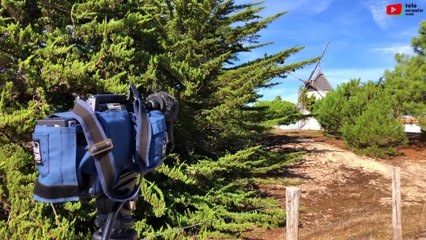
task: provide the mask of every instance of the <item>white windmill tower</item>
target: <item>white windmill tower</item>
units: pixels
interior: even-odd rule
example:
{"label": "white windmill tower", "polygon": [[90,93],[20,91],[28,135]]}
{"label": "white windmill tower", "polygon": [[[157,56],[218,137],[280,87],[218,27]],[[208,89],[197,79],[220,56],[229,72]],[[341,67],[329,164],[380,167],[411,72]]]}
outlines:
{"label": "white windmill tower", "polygon": [[[314,96],[316,100],[320,100],[329,92],[333,90],[328,80],[322,71],[316,69],[319,67],[321,59],[324,55],[329,43],[327,43],[324,48],[321,55],[315,65],[309,77],[305,80],[291,73],[287,73],[290,75],[304,83],[303,87],[299,90],[299,100],[298,105],[300,112],[304,115],[308,115],[312,114],[306,108],[305,96],[304,98],[303,94],[306,94],[307,98]],[[320,130],[320,126],[316,119],[311,116],[305,119],[300,121],[297,123],[299,130]]]}

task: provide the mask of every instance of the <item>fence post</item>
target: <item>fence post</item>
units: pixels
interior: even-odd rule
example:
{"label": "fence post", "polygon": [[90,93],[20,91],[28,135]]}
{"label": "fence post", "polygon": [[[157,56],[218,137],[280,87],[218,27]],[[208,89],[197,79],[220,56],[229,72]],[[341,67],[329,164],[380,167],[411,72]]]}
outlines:
{"label": "fence post", "polygon": [[299,209],[300,189],[297,187],[287,187],[286,190],[286,217],[287,215],[286,222],[286,240],[298,240],[299,234],[298,228],[299,222]]}
{"label": "fence post", "polygon": [[392,239],[395,240],[402,240],[402,234],[401,213],[401,202],[400,181],[400,167],[393,167],[391,168],[392,178],[392,232],[393,230]]}

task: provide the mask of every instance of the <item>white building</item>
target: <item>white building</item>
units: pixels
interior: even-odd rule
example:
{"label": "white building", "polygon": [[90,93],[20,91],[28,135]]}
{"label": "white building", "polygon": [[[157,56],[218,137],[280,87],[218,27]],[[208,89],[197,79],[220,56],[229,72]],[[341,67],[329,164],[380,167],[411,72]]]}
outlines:
{"label": "white building", "polygon": [[308,97],[314,96],[317,100],[322,99],[329,92],[333,90],[333,89],[328,80],[322,72],[320,69],[319,71],[312,81],[310,85],[307,86],[308,91],[307,93]]}
{"label": "white building", "polygon": [[[307,95],[309,97],[314,96],[318,100],[324,98],[329,92],[333,90],[328,80],[320,70],[311,83],[311,85],[307,85],[307,90],[308,88]],[[309,118],[297,122],[297,123],[289,125],[285,125],[279,126],[280,129],[289,130],[321,130],[321,126],[315,118],[309,116]],[[402,116],[401,122],[404,126],[405,132],[410,133],[420,133],[421,129],[417,122],[413,116]],[[299,105],[298,105],[301,113],[305,115],[310,115],[310,112]]]}
{"label": "white building", "polygon": [[[308,97],[314,96],[318,100],[324,98],[329,92],[333,90],[328,80],[322,72],[321,69],[315,76],[309,85],[306,86],[308,91],[307,92]],[[278,128],[288,130],[321,130],[321,126],[315,118],[310,117],[306,119],[298,121],[297,123],[289,125],[283,125]],[[310,115],[310,112],[299,105],[299,108],[302,114],[306,115]]]}

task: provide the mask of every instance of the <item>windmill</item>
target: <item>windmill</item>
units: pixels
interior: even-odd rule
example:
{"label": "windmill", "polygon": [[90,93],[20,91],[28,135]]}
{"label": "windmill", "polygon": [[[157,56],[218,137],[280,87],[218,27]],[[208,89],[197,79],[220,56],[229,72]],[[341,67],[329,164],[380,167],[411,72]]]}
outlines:
{"label": "windmill", "polygon": [[[303,82],[303,85],[299,91],[299,100],[298,105],[300,112],[304,115],[309,115],[310,113],[306,108],[306,104],[305,93],[309,97],[313,96],[317,99],[321,99],[325,96],[327,92],[332,90],[332,88],[328,81],[323,74],[320,69],[315,76],[315,74],[322,58],[328,48],[329,42],[327,42],[320,56],[308,78],[305,80],[287,71],[288,74],[302,82]],[[311,119],[306,120],[306,119],[300,122],[299,127],[300,131]]]}

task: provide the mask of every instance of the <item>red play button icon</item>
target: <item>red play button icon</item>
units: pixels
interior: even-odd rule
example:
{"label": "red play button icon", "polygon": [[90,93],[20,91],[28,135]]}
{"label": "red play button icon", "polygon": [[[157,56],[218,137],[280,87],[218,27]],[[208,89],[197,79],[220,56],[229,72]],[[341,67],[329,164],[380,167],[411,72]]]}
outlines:
{"label": "red play button icon", "polygon": [[386,9],[386,13],[389,15],[401,15],[402,13],[403,8],[402,4],[389,4],[391,5],[387,5]]}

